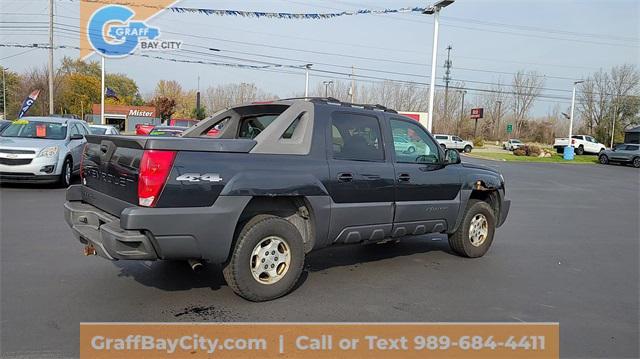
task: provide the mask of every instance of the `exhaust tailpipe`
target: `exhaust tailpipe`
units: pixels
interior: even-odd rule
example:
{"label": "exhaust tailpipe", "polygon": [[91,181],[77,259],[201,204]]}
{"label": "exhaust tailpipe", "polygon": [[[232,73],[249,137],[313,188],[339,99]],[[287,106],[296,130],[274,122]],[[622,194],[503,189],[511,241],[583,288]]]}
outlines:
{"label": "exhaust tailpipe", "polygon": [[203,268],[204,267],[203,263],[199,260],[189,259],[188,262],[191,268],[195,273],[199,273]]}

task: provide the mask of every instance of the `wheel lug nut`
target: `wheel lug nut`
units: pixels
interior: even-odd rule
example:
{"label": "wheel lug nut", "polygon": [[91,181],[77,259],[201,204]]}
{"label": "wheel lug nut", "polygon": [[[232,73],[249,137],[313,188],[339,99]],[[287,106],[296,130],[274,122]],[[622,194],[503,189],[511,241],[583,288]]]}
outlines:
{"label": "wheel lug nut", "polygon": [[263,264],[265,261],[264,257],[261,261],[262,261]]}
{"label": "wheel lug nut", "polygon": [[273,264],[271,264],[271,268],[274,268],[276,266]]}
{"label": "wheel lug nut", "polygon": [[278,257],[273,258],[276,260],[274,261],[278,261]]}
{"label": "wheel lug nut", "polygon": [[268,269],[268,265],[264,265],[266,266],[263,268]]}

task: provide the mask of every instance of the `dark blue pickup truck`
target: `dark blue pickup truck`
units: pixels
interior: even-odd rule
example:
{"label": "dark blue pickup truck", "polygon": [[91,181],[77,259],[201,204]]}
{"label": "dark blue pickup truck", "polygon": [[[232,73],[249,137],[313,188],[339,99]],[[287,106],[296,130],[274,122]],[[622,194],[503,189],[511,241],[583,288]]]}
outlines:
{"label": "dark blue pickup truck", "polygon": [[[331,98],[301,98],[238,106],[221,111],[191,127],[178,137],[108,136],[88,136],[81,167],[81,184],[68,188],[65,217],[74,234],[85,247],[85,254],[95,254],[111,260],[188,260],[194,268],[205,262],[220,263],[229,286],[242,297],[255,302],[274,299],[291,291],[302,272],[305,255],[311,251],[333,245],[379,243],[397,240],[407,236],[447,232],[452,250],[465,258],[485,255],[492,242],[495,229],[504,223],[510,206],[502,175],[490,168],[461,163],[458,151],[442,149],[432,135],[417,122],[381,106],[344,103]],[[206,135],[215,128],[216,138]]]}

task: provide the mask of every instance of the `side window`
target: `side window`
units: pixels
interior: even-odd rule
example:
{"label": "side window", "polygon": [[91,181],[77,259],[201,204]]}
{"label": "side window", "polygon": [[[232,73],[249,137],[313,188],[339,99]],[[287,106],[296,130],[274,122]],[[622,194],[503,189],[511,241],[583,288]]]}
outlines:
{"label": "side window", "polygon": [[627,145],[625,149],[627,151],[637,151],[639,150],[639,146],[633,145]]}
{"label": "side window", "polygon": [[258,116],[247,117],[240,120],[240,128],[238,138],[244,138],[253,139],[258,135],[280,115],[262,115]]}
{"label": "side window", "polygon": [[439,136],[435,136],[436,139],[441,140],[447,140],[447,136],[443,136],[441,135]]}
{"label": "side window", "polygon": [[84,125],[80,123],[77,124],[77,125],[81,134],[86,135],[90,134],[90,133]]}
{"label": "side window", "polygon": [[75,124],[71,124],[70,132],[70,136],[76,135],[78,134],[82,134],[78,128],[78,126],[74,123]]}
{"label": "side window", "polygon": [[[397,119],[391,119],[390,122],[394,140],[394,150],[396,158],[396,162],[403,163],[417,163],[436,164],[440,163],[439,145],[434,141],[430,137],[423,128],[414,123],[409,122]],[[401,141],[395,139],[403,139]]]}
{"label": "side window", "polygon": [[372,116],[335,112],[332,116],[333,159],[364,161],[384,161],[384,154],[382,146],[380,125],[377,118]]}
{"label": "side window", "polygon": [[454,141],[462,142],[462,139],[456,136],[453,136],[452,140],[453,138],[453,142]]}

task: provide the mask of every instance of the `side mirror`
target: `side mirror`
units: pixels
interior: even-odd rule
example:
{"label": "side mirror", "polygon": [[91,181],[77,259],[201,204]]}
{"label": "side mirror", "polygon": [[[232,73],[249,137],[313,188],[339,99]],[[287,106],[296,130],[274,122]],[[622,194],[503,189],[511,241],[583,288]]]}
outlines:
{"label": "side mirror", "polygon": [[84,136],[80,134],[75,134],[70,136],[70,140],[80,140],[84,139]]}
{"label": "side mirror", "polygon": [[447,165],[453,164],[457,164],[461,163],[461,159],[459,154],[457,150],[451,149],[447,149],[445,152],[445,157],[444,164]]}

